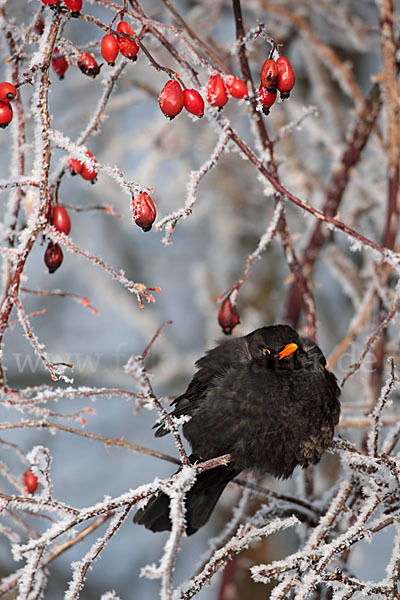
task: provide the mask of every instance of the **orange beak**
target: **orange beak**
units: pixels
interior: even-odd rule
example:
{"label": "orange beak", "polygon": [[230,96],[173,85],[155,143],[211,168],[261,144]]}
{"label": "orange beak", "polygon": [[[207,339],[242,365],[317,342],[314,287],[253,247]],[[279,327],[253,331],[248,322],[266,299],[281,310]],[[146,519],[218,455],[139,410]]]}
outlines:
{"label": "orange beak", "polygon": [[282,351],[278,353],[279,360],[292,355],[298,348],[297,344],[294,343],[290,343],[286,345]]}

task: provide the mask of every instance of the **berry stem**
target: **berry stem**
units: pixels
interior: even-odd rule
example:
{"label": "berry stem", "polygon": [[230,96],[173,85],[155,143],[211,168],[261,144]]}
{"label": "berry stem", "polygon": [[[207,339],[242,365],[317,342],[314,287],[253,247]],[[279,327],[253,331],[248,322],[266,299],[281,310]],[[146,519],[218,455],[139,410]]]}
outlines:
{"label": "berry stem", "polygon": [[200,38],[184,19],[176,9],[170,0],[162,0],[165,5],[170,11],[174,16],[175,19],[182,25],[189,35],[196,43],[212,60],[216,64],[221,68],[221,70],[227,74],[233,74],[229,68],[220,58],[209,45]]}

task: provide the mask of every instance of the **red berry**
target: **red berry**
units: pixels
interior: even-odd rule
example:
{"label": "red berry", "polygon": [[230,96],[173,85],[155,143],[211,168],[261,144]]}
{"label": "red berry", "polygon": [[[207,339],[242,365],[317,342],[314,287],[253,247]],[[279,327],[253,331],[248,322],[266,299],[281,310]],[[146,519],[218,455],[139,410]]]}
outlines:
{"label": "red berry", "polygon": [[202,97],[198,91],[194,89],[184,89],[183,92],[184,105],[187,111],[199,117],[202,117],[204,113],[204,101]]}
{"label": "red berry", "polygon": [[78,17],[83,5],[83,0],[64,0],[64,3],[71,12],[72,17]]}
{"label": "red berry", "polygon": [[58,48],[55,47],[51,63],[53,69],[60,79],[64,78],[65,73],[69,66],[64,54],[60,53]]}
{"label": "red berry", "polygon": [[71,227],[71,223],[69,215],[66,209],[62,206],[57,204],[53,208],[50,221],[51,225],[55,227],[58,231],[68,235],[70,231]]}
{"label": "red berry", "polygon": [[184,105],[184,95],[182,89],[180,85],[177,81],[173,80],[169,80],[165,85],[162,90],[159,96],[158,100],[160,108],[164,115],[171,119],[173,119],[176,115],[180,113]]}
{"label": "red berry", "polygon": [[15,100],[17,93],[17,91],[14,85],[8,82],[4,82],[0,83],[0,101],[5,102],[11,102]]}
{"label": "red berry", "polygon": [[31,470],[32,469],[28,469],[24,472],[23,477],[23,481],[25,488],[26,493],[30,493],[33,494],[36,490],[38,486],[38,479]]}
{"label": "red berry", "polygon": [[235,76],[228,76],[225,80],[226,87],[230,95],[236,98],[241,99],[248,95],[248,91],[246,85],[243,80]]}
{"label": "red berry", "polygon": [[63,255],[60,245],[51,241],[50,241],[45,252],[44,261],[49,270],[49,273],[53,273],[59,268],[63,261]]}
{"label": "red berry", "polygon": [[288,98],[293,87],[295,83],[295,76],[293,68],[289,60],[285,56],[280,56],[277,60],[278,72],[279,70],[278,86],[277,86],[280,93],[281,98],[284,99]]}
{"label": "red berry", "polygon": [[44,21],[42,17],[40,17],[35,23],[34,28],[34,32],[40,36],[41,36],[44,30]]}
{"label": "red berry", "polygon": [[54,8],[58,5],[60,0],[42,0],[42,3],[47,6],[51,6],[49,7]]}
{"label": "red berry", "polygon": [[[85,163],[82,163],[82,168],[80,172],[80,175],[86,180],[88,180],[94,183],[96,179],[97,175],[97,173],[96,169],[92,170],[88,167],[87,167]],[[86,155],[96,162],[96,160],[93,155],[93,154],[88,151],[87,150]]]}
{"label": "red berry", "polygon": [[260,73],[261,85],[269,91],[269,92],[274,93],[276,92],[278,83],[279,72],[277,64],[273,59],[267,59],[263,65]]}
{"label": "red berry", "polygon": [[90,77],[95,78],[99,73],[101,68],[97,63],[97,62],[93,56],[87,52],[81,52],[78,57],[77,61],[77,65],[81,71],[81,72]]}
{"label": "red berry", "polygon": [[137,225],[142,228],[145,233],[150,230],[154,221],[156,217],[156,209],[153,201],[151,197],[145,192],[141,192],[135,200],[133,200],[134,210],[134,220]]}
{"label": "red berry", "polygon": [[13,111],[11,106],[9,102],[0,102],[0,128],[6,128],[11,121],[13,117]]}
{"label": "red berry", "polygon": [[119,46],[117,41],[113,34],[107,34],[102,38],[101,45],[101,53],[104,59],[110,66],[114,66],[116,58],[119,52]]}
{"label": "red berry", "polygon": [[[117,41],[119,48],[119,50],[123,56],[132,60],[136,60],[139,47],[137,43],[133,40],[126,37],[121,36],[117,36]],[[131,27],[128,23],[124,21],[120,21],[117,26],[117,32],[124,33],[133,37],[135,37],[135,33]]]}
{"label": "red berry", "polygon": [[218,313],[218,322],[221,327],[225,335],[230,335],[239,322],[239,315],[235,305],[232,305],[231,301],[228,296],[222,303],[220,309]]}
{"label": "red berry", "polygon": [[227,103],[228,99],[226,88],[224,82],[219,74],[213,74],[209,79],[207,85],[207,97],[208,101],[211,105],[216,107],[220,109]]}
{"label": "red berry", "polygon": [[277,92],[273,93],[269,91],[264,87],[261,84],[258,91],[258,98],[260,102],[263,107],[263,110],[264,114],[268,115],[269,113],[269,109],[274,103],[276,99],[277,95]]}
{"label": "red berry", "polygon": [[70,171],[71,175],[74,175],[81,174],[83,166],[83,163],[77,159],[70,157],[68,160],[67,166]]}

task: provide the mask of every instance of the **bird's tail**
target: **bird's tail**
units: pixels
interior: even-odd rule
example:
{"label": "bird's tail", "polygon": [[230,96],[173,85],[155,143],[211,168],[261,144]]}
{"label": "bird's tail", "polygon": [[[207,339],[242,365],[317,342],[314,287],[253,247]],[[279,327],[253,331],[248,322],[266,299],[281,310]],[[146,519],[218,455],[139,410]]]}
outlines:
{"label": "bird's tail", "polygon": [[[215,506],[225,487],[239,472],[226,466],[219,466],[203,472],[198,475],[195,483],[187,493],[185,501],[186,509],[186,530],[188,536],[194,533],[208,521]],[[145,508],[138,510],[135,515],[133,521],[138,524],[144,525],[149,530],[156,532],[167,530],[171,530],[170,508],[169,507],[170,502],[167,494],[160,492],[148,502]],[[199,458],[191,454],[190,459],[193,464]]]}

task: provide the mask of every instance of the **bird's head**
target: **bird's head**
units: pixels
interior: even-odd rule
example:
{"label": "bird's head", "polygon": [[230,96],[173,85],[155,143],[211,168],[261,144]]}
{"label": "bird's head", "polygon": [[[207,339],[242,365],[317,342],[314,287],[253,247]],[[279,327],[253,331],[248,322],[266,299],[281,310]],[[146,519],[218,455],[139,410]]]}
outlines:
{"label": "bird's head", "polygon": [[248,343],[249,351],[253,360],[258,363],[261,363],[269,368],[281,368],[286,369],[299,367],[306,354],[304,351],[300,337],[294,329],[287,325],[275,325],[257,329],[248,335]]}

